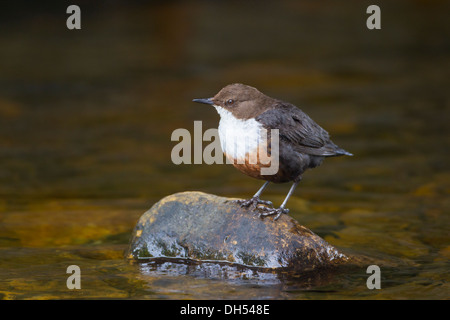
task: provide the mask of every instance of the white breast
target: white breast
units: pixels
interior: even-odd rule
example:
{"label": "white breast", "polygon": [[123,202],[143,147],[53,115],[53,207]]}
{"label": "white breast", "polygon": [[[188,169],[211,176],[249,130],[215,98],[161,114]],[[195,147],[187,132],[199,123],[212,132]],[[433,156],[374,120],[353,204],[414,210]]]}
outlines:
{"label": "white breast", "polygon": [[220,107],[215,107],[221,117],[218,130],[222,149],[228,156],[234,159],[245,159],[247,154],[258,148],[258,144],[260,137],[262,125],[253,119],[245,120],[235,118],[232,113]]}

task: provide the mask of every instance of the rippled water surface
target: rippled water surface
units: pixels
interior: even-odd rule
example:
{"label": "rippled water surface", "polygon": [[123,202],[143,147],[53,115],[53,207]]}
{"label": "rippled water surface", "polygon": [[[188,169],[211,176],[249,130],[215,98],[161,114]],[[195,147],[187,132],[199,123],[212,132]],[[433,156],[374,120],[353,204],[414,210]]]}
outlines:
{"label": "rippled water surface", "polygon": [[[10,4],[1,12],[0,29],[0,297],[4,299],[114,298],[135,299],[448,299],[449,295],[450,121],[450,46],[449,3],[444,1],[378,1],[382,14],[382,30],[366,29],[366,7],[371,4],[364,1],[301,3],[295,1],[267,2],[166,2],[116,1],[109,5],[94,5],[87,1],[78,1],[82,11],[82,30],[68,31],[65,25],[66,7],[60,4]],[[179,127],[193,131],[193,121],[202,120],[204,129],[217,127],[218,116],[213,108],[192,103],[191,99],[210,97],[226,84],[237,82],[249,84],[272,96],[297,104],[332,135],[333,140],[355,156],[327,159],[322,166],[307,173],[289,204],[293,218],[345,252],[369,257],[381,267],[381,290],[368,290],[365,266],[311,279],[307,276],[288,277],[220,266],[171,264],[131,264],[122,258],[132,230],[140,215],[162,197],[179,191],[196,190],[231,197],[250,197],[262,184],[225,165],[174,165],[171,160],[171,132]],[[82,290],[66,289],[66,267],[77,264],[81,269]],[[270,185],[264,196],[279,205],[290,185]]]}

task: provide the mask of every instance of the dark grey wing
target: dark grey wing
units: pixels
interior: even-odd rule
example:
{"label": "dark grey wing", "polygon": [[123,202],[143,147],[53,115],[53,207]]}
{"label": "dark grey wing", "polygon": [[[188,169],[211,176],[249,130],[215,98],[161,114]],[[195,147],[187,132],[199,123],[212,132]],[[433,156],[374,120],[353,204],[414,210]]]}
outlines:
{"label": "dark grey wing", "polygon": [[323,129],[301,110],[292,104],[279,102],[275,107],[259,115],[256,120],[262,123],[266,129],[279,129],[280,139],[290,143],[295,150],[302,153],[319,156],[333,156],[343,154],[345,151],[336,146],[330,139],[328,132]]}

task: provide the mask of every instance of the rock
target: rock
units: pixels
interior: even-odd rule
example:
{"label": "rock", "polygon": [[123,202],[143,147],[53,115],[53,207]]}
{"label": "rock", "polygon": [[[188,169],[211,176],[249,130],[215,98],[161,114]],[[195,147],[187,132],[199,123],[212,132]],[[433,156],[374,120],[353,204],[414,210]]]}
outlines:
{"label": "rock", "polygon": [[171,195],[162,199],[149,210],[142,215],[135,228],[126,255],[129,259],[175,258],[190,259],[206,262],[224,262],[262,268],[287,268],[302,271],[308,271],[319,268],[337,266],[347,262],[349,258],[308,229],[302,226],[294,219],[287,215],[283,215],[275,222],[272,217],[259,218],[256,212],[239,206],[230,199],[199,192],[184,192]]}

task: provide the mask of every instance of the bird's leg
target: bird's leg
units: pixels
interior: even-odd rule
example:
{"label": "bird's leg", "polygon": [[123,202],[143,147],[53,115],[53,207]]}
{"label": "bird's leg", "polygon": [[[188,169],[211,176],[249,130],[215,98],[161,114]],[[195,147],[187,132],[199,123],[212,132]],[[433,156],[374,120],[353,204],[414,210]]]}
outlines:
{"label": "bird's leg", "polygon": [[283,213],[287,214],[290,210],[286,208],[285,209],[287,202],[293,193],[297,186],[299,182],[299,181],[296,182],[294,182],[289,191],[286,197],[280,207],[276,209],[272,208],[268,208],[263,206],[258,206],[258,208],[263,210],[264,211],[260,213],[260,217],[263,216],[276,215],[274,219],[275,220],[277,220]]}
{"label": "bird's leg", "polygon": [[269,183],[269,181],[266,181],[263,185],[255,194],[251,199],[245,200],[235,200],[236,204],[237,203],[243,207],[251,207],[255,208],[259,204],[265,204],[263,205],[273,206],[272,202],[263,200],[260,199],[260,196],[265,189]]}

